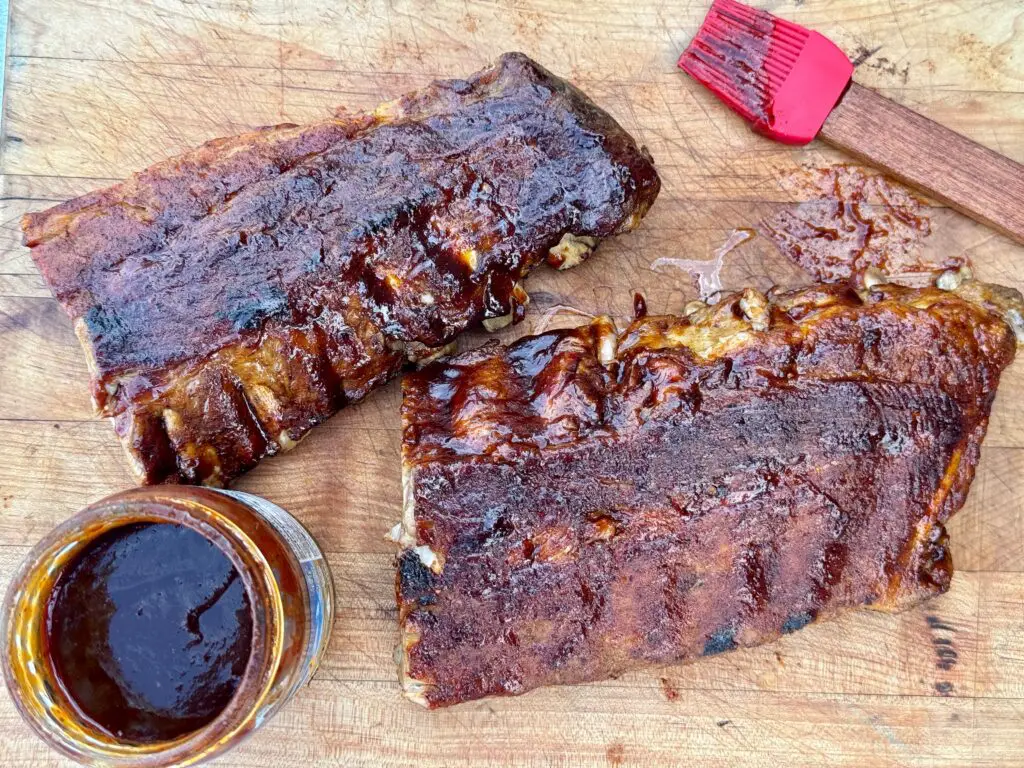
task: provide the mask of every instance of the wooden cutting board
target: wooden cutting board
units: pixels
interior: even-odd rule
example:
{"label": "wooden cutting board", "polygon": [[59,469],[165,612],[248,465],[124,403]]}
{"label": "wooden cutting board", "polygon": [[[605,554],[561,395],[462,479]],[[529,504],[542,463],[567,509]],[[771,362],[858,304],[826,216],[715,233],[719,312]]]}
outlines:
{"label": "wooden cutting board", "polygon": [[[645,292],[652,312],[679,310],[695,291],[686,273],[650,269],[658,257],[707,259],[735,227],[752,226],[800,198],[786,179],[801,167],[824,167],[842,158],[819,144],[792,150],[755,136],[673,66],[707,9],[706,0],[518,0],[350,0],[12,0],[2,158],[4,192],[0,252],[0,588],[34,541],[85,504],[132,484],[111,427],[91,416],[85,362],[70,327],[20,244],[19,216],[96,188],[204,140],[261,125],[319,118],[338,105],[364,109],[438,76],[468,75],[503,50],[520,49],[581,86],[649,147],[665,180],[662,196],[639,232],[607,244],[590,263],[564,275],[543,271],[530,279],[531,316],[504,338],[535,328],[544,310],[560,305],[626,317],[634,289]],[[1024,359],[1004,379],[969,502],[950,526],[957,572],[949,594],[898,617],[865,612],[803,631],[765,648],[732,653],[696,664],[632,674],[603,684],[542,690],[520,698],[482,701],[431,714],[401,699],[391,658],[396,638],[391,547],[383,536],[399,516],[399,391],[394,384],[315,430],[296,451],[265,463],[238,485],[283,505],[304,521],[327,550],[337,586],[338,614],[329,656],[311,685],[247,743],[218,762],[224,766],[656,765],[1023,765],[1024,761]],[[780,0],[764,6],[831,36],[859,61],[856,79],[1007,155],[1024,162],[1024,6],[1017,0]],[[982,278],[1024,288],[1024,250],[954,213],[935,206],[923,250],[933,256],[967,254]],[[804,278],[761,237],[726,257],[725,286],[799,282]],[[62,764],[22,724],[4,692],[0,696],[0,766],[48,766]]]}

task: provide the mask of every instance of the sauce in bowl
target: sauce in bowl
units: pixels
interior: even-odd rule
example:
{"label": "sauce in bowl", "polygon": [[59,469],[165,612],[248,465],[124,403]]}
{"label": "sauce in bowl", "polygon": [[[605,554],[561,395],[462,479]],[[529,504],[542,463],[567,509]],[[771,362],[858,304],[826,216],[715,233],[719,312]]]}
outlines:
{"label": "sauce in bowl", "polygon": [[179,524],[137,523],[113,529],[92,542],[60,575],[46,609],[49,652],[59,684],[84,716],[115,738],[146,743],[172,740],[202,727],[223,711],[235,693],[250,658],[253,623],[249,598],[237,569],[214,543],[195,531]]}
{"label": "sauce in bowl", "polygon": [[30,726],[53,747],[84,764],[150,768],[195,763],[221,754],[268,720],[308,682],[325,654],[333,616],[333,588],[324,556],[308,532],[284,510],[251,494],[181,486],[162,486],[125,491],[92,504],[53,530],[31,551],[8,589],[3,616],[4,676],[13,701]]}

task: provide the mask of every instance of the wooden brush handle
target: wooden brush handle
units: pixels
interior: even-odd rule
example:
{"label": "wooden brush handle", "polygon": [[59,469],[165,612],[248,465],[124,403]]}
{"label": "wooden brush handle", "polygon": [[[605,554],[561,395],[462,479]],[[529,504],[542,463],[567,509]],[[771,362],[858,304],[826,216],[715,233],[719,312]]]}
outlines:
{"label": "wooden brush handle", "polygon": [[867,88],[851,83],[845,94],[826,120],[819,134],[820,138],[860,159],[921,190],[970,217],[986,224],[1020,243],[1024,243],[1024,166],[976,143],[903,106],[892,101]]}

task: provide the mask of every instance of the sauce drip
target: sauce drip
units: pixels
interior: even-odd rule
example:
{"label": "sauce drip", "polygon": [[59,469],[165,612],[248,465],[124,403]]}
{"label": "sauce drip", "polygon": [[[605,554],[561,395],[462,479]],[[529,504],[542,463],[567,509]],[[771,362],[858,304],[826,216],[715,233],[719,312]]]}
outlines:
{"label": "sauce drip", "polygon": [[645,297],[641,293],[636,292],[633,299],[634,319],[641,319],[647,316],[648,310]]}
{"label": "sauce drip", "polygon": [[228,557],[209,540],[185,526],[165,523],[138,523],[117,528],[97,538],[60,575],[46,610],[49,651],[59,683],[82,714],[111,736],[128,742],[153,743],[175,739],[205,726],[224,710],[236,691],[251,654],[252,620],[249,598],[238,572]]}

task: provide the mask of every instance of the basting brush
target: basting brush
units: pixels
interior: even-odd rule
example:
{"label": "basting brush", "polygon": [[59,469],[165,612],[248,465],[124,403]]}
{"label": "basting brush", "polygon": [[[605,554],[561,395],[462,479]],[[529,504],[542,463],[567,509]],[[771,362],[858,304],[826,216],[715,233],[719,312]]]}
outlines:
{"label": "basting brush", "polygon": [[679,66],[766,136],[789,144],[805,144],[816,137],[892,175],[988,226],[1024,244],[1024,166],[956,133],[852,81],[854,66],[839,47],[818,33],[733,0],[715,0],[698,33],[679,61]]}

